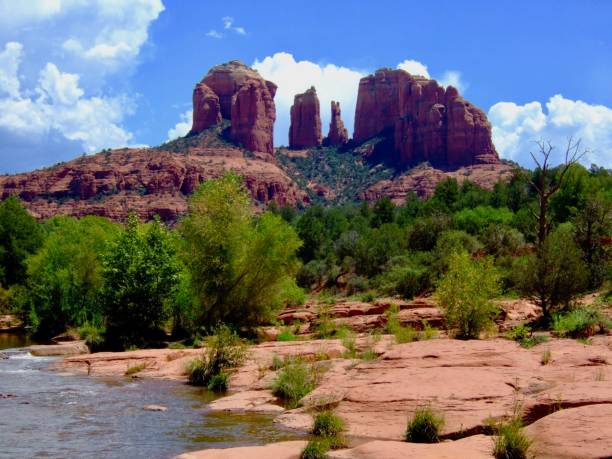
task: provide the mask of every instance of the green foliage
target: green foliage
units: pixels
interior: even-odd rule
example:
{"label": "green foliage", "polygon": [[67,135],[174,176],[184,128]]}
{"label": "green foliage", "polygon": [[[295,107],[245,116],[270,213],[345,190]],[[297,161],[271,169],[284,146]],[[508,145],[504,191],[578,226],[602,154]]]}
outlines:
{"label": "green foliage", "polygon": [[104,255],[102,261],[102,272],[105,282],[102,294],[103,309],[106,317],[107,329],[106,338],[110,346],[125,348],[131,345],[145,345],[158,340],[166,315],[165,306],[178,279],[179,269],[170,235],[157,219],[149,224],[141,226],[135,216],[131,214],[125,229]]}
{"label": "green foliage", "polygon": [[496,208],[488,206],[480,206],[473,209],[464,209],[456,213],[453,218],[455,226],[459,229],[467,232],[471,234],[481,234],[484,230],[491,225],[509,225],[513,219],[513,214],[508,208]]}
{"label": "green foliage", "polygon": [[409,299],[426,292],[431,287],[428,268],[419,263],[419,260],[409,256],[398,256],[389,261],[384,272],[376,278],[376,287],[383,293],[389,295],[398,295],[404,298]]}
{"label": "green foliage", "polygon": [[206,341],[206,347],[201,356],[195,359],[188,364],[187,370],[189,382],[194,385],[203,386],[209,386],[213,388],[219,388],[223,381],[227,386],[227,376],[219,376],[226,374],[227,370],[234,368],[242,364],[246,354],[246,348],[236,333],[230,329],[227,325],[220,325],[213,330],[214,334],[208,337]]}
{"label": "green foliage", "polygon": [[226,392],[228,388],[229,376],[227,373],[222,372],[217,374],[212,375],[207,385],[207,389],[211,391],[219,393],[222,392]]}
{"label": "green foliage", "polygon": [[50,337],[62,332],[69,326],[81,326],[88,322],[102,323],[103,313],[100,299],[104,280],[102,276],[102,257],[109,243],[115,239],[119,231],[118,226],[105,219],[97,217],[85,217],[78,220],[71,217],[54,217],[46,223],[48,236],[38,251],[27,258],[28,283],[26,292],[30,321],[37,334],[42,337]]}
{"label": "green foliage", "polygon": [[526,348],[530,348],[535,346],[541,343],[548,341],[548,339],[546,336],[538,335],[534,335],[531,328],[524,324],[520,324],[510,330],[506,333],[506,337],[519,343],[521,347]]}
{"label": "green foliage", "polygon": [[417,408],[412,418],[409,419],[405,437],[406,441],[417,443],[435,443],[439,442],[439,436],[445,424],[443,415],[438,413],[428,406]]}
{"label": "green foliage", "polygon": [[496,436],[494,440],[494,444],[492,454],[497,459],[527,459],[529,456],[529,450],[531,446],[531,442],[523,431],[521,417],[515,416],[509,420],[496,426]]}
{"label": "green foliage", "polygon": [[515,266],[514,270],[517,284],[522,293],[535,299],[542,308],[544,319],[549,319],[551,313],[567,309],[573,300],[583,289],[587,283],[586,268],[580,249],[576,245],[574,237],[575,233],[571,224],[567,223],[559,226],[546,239],[542,247],[535,254],[531,254],[526,260]]}
{"label": "green foliage", "polygon": [[415,330],[409,326],[402,326],[399,320],[399,307],[395,304],[391,304],[389,308],[385,313],[387,320],[385,328],[388,333],[394,335],[396,343],[399,344],[412,342],[417,340],[418,336]]}
{"label": "green foliage", "polygon": [[553,314],[553,331],[560,337],[583,338],[587,338],[594,335],[599,332],[606,332],[612,325],[610,319],[596,306],[578,308],[565,313]]}
{"label": "green foliage", "polygon": [[330,410],[326,410],[316,414],[313,427],[312,434],[323,437],[337,437],[342,434],[345,428],[345,423],[343,419]]}
{"label": "green foliage", "polygon": [[449,217],[443,214],[436,214],[431,216],[418,218],[413,223],[408,232],[408,246],[410,250],[427,252],[433,250],[436,245],[439,235],[450,227],[451,223]]}
{"label": "green foliage", "polygon": [[27,268],[26,258],[37,250],[41,245],[44,239],[44,235],[40,225],[26,210],[16,197],[12,196],[0,203],[0,285],[9,287],[17,283],[24,283]]}
{"label": "green foliage", "polygon": [[277,215],[266,213],[258,217],[254,215],[249,197],[242,183],[242,179],[234,174],[228,174],[218,179],[204,182],[189,202],[189,213],[181,225],[180,230],[185,240],[183,258],[189,272],[193,291],[200,308],[200,324],[213,324],[220,321],[236,325],[253,326],[270,318],[288,297],[295,297],[296,287],[293,277],[298,267],[296,252],[301,243],[294,230]]}
{"label": "green foliage", "polygon": [[327,456],[327,454],[331,448],[329,439],[316,438],[311,440],[310,440],[302,452],[300,456],[301,459],[325,459]]}
{"label": "green foliage", "polygon": [[148,364],[144,363],[140,363],[132,366],[129,366],[125,373],[126,376],[131,376],[136,374],[146,369]]}
{"label": "green foliage", "polygon": [[103,346],[105,338],[104,337],[106,331],[106,327],[102,324],[90,322],[86,322],[78,328],[78,332],[81,339],[83,339],[90,349],[93,352],[99,349]]}
{"label": "green foliage", "polygon": [[390,198],[385,196],[377,201],[374,206],[372,214],[372,218],[371,223],[372,227],[376,228],[381,226],[381,225],[394,222],[395,214],[395,205]]}
{"label": "green foliage", "polygon": [[403,247],[404,234],[397,224],[389,223],[370,230],[361,238],[357,244],[355,255],[356,267],[358,273],[363,275],[370,276],[375,275],[381,272],[388,261],[394,256],[400,254]]}
{"label": "green foliage", "polygon": [[318,382],[318,374],[314,365],[307,365],[300,360],[288,361],[280,371],[272,385],[272,389],[274,394],[283,400],[285,406],[289,409],[297,408],[300,404],[300,400],[315,388]]}
{"label": "green foliage", "polygon": [[281,332],[277,337],[277,341],[285,342],[288,341],[295,341],[297,338],[290,329],[285,329],[281,331]]}
{"label": "green foliage", "polygon": [[468,339],[477,339],[483,329],[491,324],[498,311],[492,300],[499,294],[500,288],[499,276],[489,257],[480,261],[472,260],[466,252],[459,252],[452,255],[449,262],[449,269],[445,277],[440,280],[436,292],[436,296],[441,306],[444,310],[448,327],[455,330],[457,338]]}

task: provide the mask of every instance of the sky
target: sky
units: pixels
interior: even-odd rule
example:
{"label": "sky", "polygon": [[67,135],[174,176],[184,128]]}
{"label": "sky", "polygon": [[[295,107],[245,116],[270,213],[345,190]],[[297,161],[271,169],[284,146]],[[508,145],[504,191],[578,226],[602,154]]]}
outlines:
{"label": "sky", "polygon": [[340,101],[345,124],[352,133],[358,79],[382,67],[400,68],[458,87],[464,97],[488,113],[498,154],[532,168],[529,152],[535,150],[535,140],[550,140],[556,147],[554,160],[559,162],[568,137],[580,138],[589,151],[582,162],[612,168],[612,0],[475,1],[423,0],[258,1],[160,0],[0,0],[0,173],[13,173],[35,169],[111,147],[157,145],[188,132],[191,122],[191,99],[193,87],[213,65],[237,59],[257,69],[264,77],[277,83],[275,145],[287,145],[290,107],[295,94],[315,85],[320,99],[324,136],[328,129],[331,99]]}

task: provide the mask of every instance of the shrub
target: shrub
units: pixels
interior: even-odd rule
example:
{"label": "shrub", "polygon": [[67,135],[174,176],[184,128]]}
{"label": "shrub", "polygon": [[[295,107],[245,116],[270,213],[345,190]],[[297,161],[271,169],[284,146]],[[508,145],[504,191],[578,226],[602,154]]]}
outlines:
{"label": "shrub", "polygon": [[496,429],[497,436],[494,438],[493,455],[496,459],[526,459],[531,445],[531,442],[523,432],[522,427],[522,423],[520,417],[514,417],[508,422],[499,424]]}
{"label": "shrub", "polygon": [[509,225],[512,221],[514,215],[508,208],[495,208],[488,206],[479,206],[473,209],[464,209],[456,213],[453,219],[455,224],[458,229],[463,230],[471,234],[479,234],[491,225],[495,224],[500,225]]}
{"label": "shrub", "polygon": [[536,345],[547,341],[548,339],[546,336],[534,335],[530,327],[524,324],[520,324],[510,330],[506,333],[506,337],[519,343],[521,347],[526,348],[530,348]]}
{"label": "shrub", "polygon": [[300,400],[315,388],[318,378],[315,367],[312,365],[308,366],[300,360],[297,360],[292,362],[288,362],[280,371],[272,386],[273,393],[284,401],[286,407],[292,409],[298,407]]}
{"label": "shrub", "polygon": [[409,420],[405,437],[407,442],[422,443],[434,443],[439,442],[439,435],[444,426],[444,419],[442,415],[435,412],[429,406],[417,408],[412,418]]}
{"label": "shrub", "polygon": [[353,276],[347,281],[347,286],[348,294],[352,295],[353,294],[366,291],[369,287],[367,278],[360,276]]}
{"label": "shrub", "polygon": [[275,354],[273,357],[272,362],[271,368],[275,371],[278,370],[282,368],[284,364],[283,360],[279,356]]}
{"label": "shrub", "polygon": [[422,323],[423,329],[420,335],[420,339],[427,340],[435,338],[437,336],[438,330],[430,325],[427,320],[423,320]]}
{"label": "shrub", "polygon": [[[213,378],[223,373],[228,369],[233,368],[240,365],[244,359],[246,350],[244,345],[235,332],[225,325],[222,325],[216,328],[215,333],[207,339],[207,347],[202,356],[192,361],[188,365],[187,371],[189,378],[189,382],[194,385],[204,386],[208,386]],[[227,383],[227,376],[225,380]]]}
{"label": "shrub", "polygon": [[329,439],[318,438],[310,440],[305,448],[302,452],[300,458],[303,459],[324,459],[327,453],[331,448]]}
{"label": "shrub", "polygon": [[385,313],[387,318],[386,329],[387,332],[394,335],[396,343],[400,344],[414,341],[418,339],[416,331],[411,326],[402,326],[398,318],[399,308],[396,304],[391,304],[389,309]]}
{"label": "shrub", "polygon": [[592,307],[586,307],[573,310],[564,314],[557,314],[553,315],[553,331],[560,337],[585,338],[592,336],[598,332],[606,331],[611,325],[610,321],[598,308]]}
{"label": "shrub", "polygon": [[336,415],[333,411],[327,410],[316,413],[312,434],[323,437],[338,437],[345,430],[345,423],[343,419]]}
{"label": "shrub", "polygon": [[228,384],[229,376],[227,373],[221,372],[221,373],[213,375],[210,379],[207,385],[208,389],[214,392],[226,392],[228,388]]}
{"label": "shrub", "polygon": [[285,342],[286,341],[295,341],[297,338],[293,333],[292,331],[288,329],[284,329],[277,337],[277,341]]}
{"label": "shrub", "polygon": [[448,328],[456,330],[456,337],[464,339],[477,339],[481,331],[491,324],[498,311],[492,299],[499,294],[500,286],[500,278],[490,258],[479,261],[472,260],[466,252],[451,254],[448,273],[440,280],[436,293],[439,303],[444,310]]}
{"label": "shrub", "polygon": [[98,349],[104,344],[104,335],[106,330],[103,325],[99,325],[89,322],[85,322],[78,330],[79,335],[81,339],[83,339],[92,352]]}
{"label": "shrub", "polygon": [[398,295],[410,299],[425,292],[430,288],[429,275],[427,268],[421,266],[411,258],[404,256],[392,258],[387,265],[386,269],[377,279],[378,288],[384,293],[388,295]]}

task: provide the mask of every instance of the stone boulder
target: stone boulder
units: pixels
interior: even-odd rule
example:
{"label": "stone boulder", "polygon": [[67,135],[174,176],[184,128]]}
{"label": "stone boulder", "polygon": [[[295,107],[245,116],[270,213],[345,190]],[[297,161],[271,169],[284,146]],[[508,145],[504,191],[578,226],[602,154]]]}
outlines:
{"label": "stone boulder", "polygon": [[321,145],[322,141],[320,111],[320,106],[316,91],[314,86],[301,94],[297,94],[294,99],[294,103],[290,110],[291,122],[289,132],[289,147],[292,149],[305,149],[315,147]]}
{"label": "stone boulder", "polygon": [[[456,168],[469,165],[500,162],[492,141],[490,124],[484,112],[462,98],[454,87],[450,86],[446,89],[435,81],[419,76],[414,76],[402,70],[382,69],[360,80],[355,118],[354,141],[361,142],[377,136],[388,138],[388,143],[383,143],[382,159],[403,166],[427,162],[436,167],[447,168]],[[389,145],[393,151],[390,158],[387,150]]]}
{"label": "stone boulder", "polygon": [[323,142],[327,145],[339,147],[345,145],[349,139],[348,132],[341,118],[340,102],[331,101],[331,117],[328,135]]}

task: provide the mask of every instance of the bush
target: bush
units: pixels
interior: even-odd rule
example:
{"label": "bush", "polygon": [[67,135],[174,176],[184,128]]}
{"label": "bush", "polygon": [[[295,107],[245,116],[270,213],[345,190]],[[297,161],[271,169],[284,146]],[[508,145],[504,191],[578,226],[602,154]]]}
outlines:
{"label": "bush", "polygon": [[[194,360],[188,364],[187,371],[190,383],[194,385],[204,386],[208,386],[214,378],[223,373],[227,370],[240,365],[244,359],[246,350],[244,345],[235,332],[225,325],[221,325],[215,330],[215,334],[211,336],[207,339],[207,348],[201,357]],[[215,384],[219,384],[220,378],[216,378]],[[227,383],[227,376],[224,381]]]}
{"label": "bush", "polygon": [[315,388],[318,380],[318,376],[313,365],[309,366],[299,360],[288,362],[280,371],[272,386],[273,394],[282,399],[286,407],[290,409],[298,407],[300,400]]}
{"label": "bush", "polygon": [[397,344],[408,343],[417,340],[418,336],[415,330],[409,326],[402,326],[398,318],[399,308],[396,304],[391,304],[389,309],[385,313],[387,318],[386,331],[394,336]]}
{"label": "bush", "polygon": [[350,295],[368,290],[369,284],[367,278],[360,276],[351,276],[347,283],[347,293]]}
{"label": "bush", "polygon": [[333,411],[328,410],[316,413],[312,434],[323,437],[338,437],[345,430],[345,423],[343,419],[337,416]]}
{"label": "bush", "polygon": [[515,215],[509,209],[505,208],[495,208],[488,206],[480,206],[473,209],[464,209],[456,213],[453,218],[456,227],[471,234],[480,234],[488,227],[493,224],[504,225],[510,225]]}
{"label": "bush", "polygon": [[380,291],[388,295],[399,295],[405,298],[410,299],[425,292],[430,288],[429,273],[427,269],[407,256],[401,256],[391,259],[388,263],[384,272],[375,280]]}
{"label": "bush", "polygon": [[417,408],[412,418],[409,420],[405,437],[407,442],[422,443],[434,443],[439,442],[439,435],[444,426],[444,419],[442,415],[435,412],[429,406]]}
{"label": "bush", "polygon": [[530,327],[523,324],[520,324],[507,332],[506,337],[519,343],[521,347],[526,348],[530,348],[536,345],[547,341],[548,339],[546,336],[534,335]]}
{"label": "bush", "polygon": [[281,331],[281,332],[277,337],[277,341],[283,342],[290,341],[294,341],[297,339],[296,337],[291,330],[287,329],[285,329]]}
{"label": "bush", "polygon": [[528,456],[528,452],[531,446],[531,442],[522,430],[522,423],[520,417],[515,417],[508,421],[497,426],[497,435],[494,440],[493,455],[496,459],[526,459]]}
{"label": "bush", "polygon": [[212,391],[218,393],[222,392],[226,392],[228,388],[229,375],[226,373],[221,372],[221,373],[213,375],[210,379],[207,385],[207,388]]}
{"label": "bush", "polygon": [[106,328],[102,325],[86,322],[80,327],[79,327],[78,331],[80,338],[84,340],[92,352],[101,348],[104,342],[104,336]]}
{"label": "bush", "polygon": [[477,339],[481,331],[491,324],[498,311],[492,300],[499,294],[500,286],[499,276],[490,258],[479,261],[472,260],[466,252],[452,254],[450,258],[448,273],[439,282],[436,294],[441,306],[444,310],[448,328],[456,330],[456,337],[463,339]]}
{"label": "bush", "polygon": [[610,320],[597,308],[593,307],[580,308],[563,314],[557,314],[553,315],[553,331],[560,337],[583,338],[587,338],[594,335],[599,332],[604,332],[610,328],[611,324]]}
{"label": "bush", "polygon": [[330,440],[318,438],[310,440],[305,448],[302,452],[300,458],[303,459],[322,459],[326,458],[326,453],[331,449]]}

